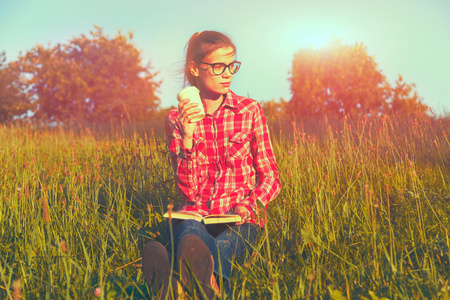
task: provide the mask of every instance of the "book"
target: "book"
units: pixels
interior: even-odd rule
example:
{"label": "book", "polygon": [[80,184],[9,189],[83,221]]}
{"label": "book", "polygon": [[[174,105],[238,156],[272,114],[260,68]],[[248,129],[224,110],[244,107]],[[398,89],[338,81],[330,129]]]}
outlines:
{"label": "book", "polygon": [[[191,212],[172,212],[171,214],[173,219],[182,219],[187,220],[191,219],[196,220],[205,224],[231,223],[241,222],[242,218],[238,215],[230,214],[215,214],[211,215],[203,216],[197,213]],[[169,218],[169,215],[167,211],[164,215],[165,218]]]}

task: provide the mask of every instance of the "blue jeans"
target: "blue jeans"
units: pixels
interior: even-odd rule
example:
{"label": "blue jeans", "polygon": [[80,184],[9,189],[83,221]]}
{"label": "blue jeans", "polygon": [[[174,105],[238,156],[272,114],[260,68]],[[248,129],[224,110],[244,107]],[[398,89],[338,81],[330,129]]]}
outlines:
{"label": "blue jeans", "polygon": [[214,224],[204,225],[203,223],[193,220],[173,220],[172,225],[175,249],[175,252],[182,238],[188,234],[193,234],[198,236],[208,247],[214,259],[214,273],[220,275],[219,266],[221,266],[223,278],[229,280],[231,271],[232,264],[236,259],[239,260],[244,257],[246,252],[250,252],[252,249],[251,245],[254,245],[258,231],[257,227],[253,224],[249,223],[238,226],[229,224]]}

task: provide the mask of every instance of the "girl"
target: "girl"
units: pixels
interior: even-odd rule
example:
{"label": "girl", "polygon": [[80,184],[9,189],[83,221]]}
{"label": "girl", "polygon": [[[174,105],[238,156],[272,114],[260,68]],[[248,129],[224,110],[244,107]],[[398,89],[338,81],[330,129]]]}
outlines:
{"label": "girl", "polygon": [[[267,207],[269,202],[277,196],[281,187],[276,163],[264,115],[260,105],[254,100],[236,95],[229,89],[234,75],[239,70],[241,63],[236,60],[236,47],[227,35],[214,31],[204,31],[193,34],[187,45],[186,58],[184,71],[185,81],[199,89],[206,117],[196,122],[190,122],[200,111],[197,104],[191,102],[187,99],[180,102],[177,108],[170,111],[165,121],[166,138],[175,175],[176,185],[183,200],[177,210],[195,212],[202,215],[217,214],[239,214],[243,220],[235,224],[216,224],[206,225],[194,220],[172,220],[173,235],[179,271],[183,279],[183,283],[188,286],[193,282],[189,276],[191,270],[209,299],[219,292],[215,276],[219,274],[228,281],[230,277],[232,262],[250,250],[255,241],[259,225],[256,221],[255,211],[257,207],[256,200],[260,201]],[[167,252],[161,244],[153,241],[147,244],[143,252],[143,271],[149,284],[156,285],[161,284],[167,287],[170,268]]]}

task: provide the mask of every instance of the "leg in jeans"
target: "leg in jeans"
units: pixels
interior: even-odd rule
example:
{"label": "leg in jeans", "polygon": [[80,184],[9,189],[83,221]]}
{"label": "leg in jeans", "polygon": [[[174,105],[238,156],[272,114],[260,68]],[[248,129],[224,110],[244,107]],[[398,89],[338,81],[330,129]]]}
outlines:
{"label": "leg in jeans", "polygon": [[[189,234],[193,234],[199,237],[206,245],[209,249],[213,257],[214,263],[217,264],[218,262],[217,251],[217,247],[216,242],[214,238],[207,230],[205,225],[200,222],[193,220],[173,220],[172,225],[174,244],[175,258],[177,254],[176,252],[180,243],[181,239],[185,236]],[[179,264],[175,261],[175,265]],[[169,247],[170,249],[170,242]],[[175,268],[178,269],[178,267]]]}
{"label": "leg in jeans", "polygon": [[[214,263],[217,262],[217,257],[213,257],[212,253],[217,253],[217,247],[213,236],[208,233],[205,226],[200,222],[192,220],[176,220],[172,222],[173,226],[173,238],[176,251],[176,264],[179,264],[176,268],[179,272],[185,286],[189,288],[198,287],[205,293],[207,299],[212,299],[214,295],[220,293],[214,274]],[[192,275],[197,279],[194,282]],[[199,285],[196,284],[197,280]]]}
{"label": "leg in jeans", "polygon": [[[193,234],[198,236],[206,245],[209,248],[214,260],[214,272],[219,275],[219,263],[221,266],[223,278],[229,279],[231,271],[231,265],[235,260],[243,257],[247,251],[251,250],[249,244],[253,245],[255,243],[258,230],[254,224],[249,223],[238,226],[235,225],[221,224],[204,225],[203,223],[193,220],[172,220],[175,249],[176,250],[182,238],[188,234]],[[220,261],[219,259],[220,252]]]}
{"label": "leg in jeans", "polygon": [[[215,239],[220,257],[220,261],[222,270],[222,276],[228,280],[229,280],[231,271],[232,263],[243,258],[247,252],[252,250],[251,246],[255,243],[258,230],[254,224],[248,223],[238,226],[234,225],[230,226],[227,225],[215,238]],[[215,273],[219,275],[219,266],[218,263],[215,267]]]}

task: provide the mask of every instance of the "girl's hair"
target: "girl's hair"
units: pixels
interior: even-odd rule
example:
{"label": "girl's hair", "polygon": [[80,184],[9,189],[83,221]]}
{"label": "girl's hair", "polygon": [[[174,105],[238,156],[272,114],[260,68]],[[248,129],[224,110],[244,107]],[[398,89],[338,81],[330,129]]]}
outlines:
{"label": "girl's hair", "polygon": [[236,47],[229,37],[222,33],[215,31],[201,31],[192,35],[187,44],[186,45],[186,57],[184,69],[184,84],[188,83],[193,86],[195,85],[195,77],[191,74],[190,67],[190,62],[193,61],[197,63],[201,62],[207,55],[218,49],[226,47],[231,47],[236,54]]}

